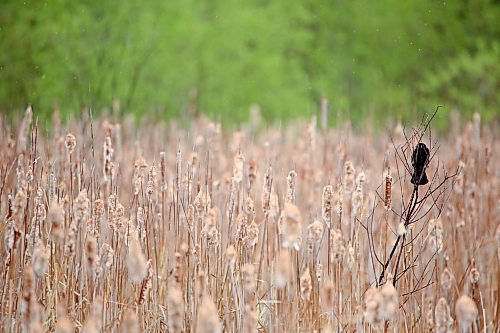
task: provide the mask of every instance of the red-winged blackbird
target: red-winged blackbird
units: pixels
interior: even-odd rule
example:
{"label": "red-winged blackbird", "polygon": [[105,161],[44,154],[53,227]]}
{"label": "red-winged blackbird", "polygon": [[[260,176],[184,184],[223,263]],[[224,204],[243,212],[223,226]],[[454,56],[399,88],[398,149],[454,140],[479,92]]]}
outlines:
{"label": "red-winged blackbird", "polygon": [[411,179],[411,183],[415,185],[424,185],[428,183],[428,179],[426,175],[425,170],[429,162],[430,152],[426,145],[423,143],[419,143],[414,149],[412,155],[412,164],[414,171]]}

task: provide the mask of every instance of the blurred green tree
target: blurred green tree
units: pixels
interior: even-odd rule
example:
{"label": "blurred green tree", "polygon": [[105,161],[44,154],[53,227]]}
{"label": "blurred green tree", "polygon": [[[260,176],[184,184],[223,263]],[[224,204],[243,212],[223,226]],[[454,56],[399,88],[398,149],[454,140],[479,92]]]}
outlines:
{"label": "blurred green tree", "polygon": [[57,0],[46,2],[28,1],[4,1],[0,8],[0,111],[13,113],[31,102],[42,116],[58,109],[67,116],[85,106],[91,106],[97,111],[111,106],[114,100],[120,100],[120,112],[150,113],[160,117],[183,116],[202,112],[219,117],[225,122],[239,122],[247,119],[249,105],[259,103],[267,120],[283,120],[316,113],[321,97],[327,97],[333,109],[349,115],[354,121],[384,119],[383,115],[406,117],[409,109],[432,110],[438,103],[468,111],[481,110],[487,119],[497,115],[499,83],[499,3],[493,0],[438,2],[427,0],[342,1],[338,0],[268,1],[193,0],[157,2],[119,1],[114,0],[101,2]]}

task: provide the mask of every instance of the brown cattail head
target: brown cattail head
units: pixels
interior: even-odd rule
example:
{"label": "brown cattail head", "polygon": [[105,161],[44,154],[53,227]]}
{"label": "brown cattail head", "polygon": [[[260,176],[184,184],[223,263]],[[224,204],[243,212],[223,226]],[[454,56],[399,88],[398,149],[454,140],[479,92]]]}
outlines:
{"label": "brown cattail head", "polygon": [[306,268],[306,269],[300,278],[300,286],[301,296],[302,300],[307,301],[309,301],[312,291],[312,279],[310,273],[309,268]]}
{"label": "brown cattail head", "polygon": [[312,252],[315,246],[318,246],[322,238],[323,234],[324,227],[322,222],[318,220],[315,220],[314,222],[309,225],[307,229],[308,231],[308,239],[307,237],[308,250]]}
{"label": "brown cattail head", "polygon": [[250,293],[251,293],[255,290],[256,284],[255,268],[253,264],[248,263],[243,266],[241,271],[242,273],[242,282],[245,292]]}
{"label": "brown cattail head", "polygon": [[139,321],[137,314],[133,310],[129,309],[128,309],[124,312],[121,326],[121,332],[128,333],[137,333],[141,332]]}
{"label": "brown cattail head", "polygon": [[302,216],[298,207],[293,204],[289,203],[285,203],[285,206],[282,212],[280,219],[280,224],[284,238],[283,247],[288,248],[294,248],[297,252],[300,248],[302,239],[301,235],[302,231]]}
{"label": "brown cattail head", "polygon": [[130,282],[135,283],[140,282],[146,278],[148,273],[147,261],[145,256],[143,252],[138,238],[136,234],[132,234],[131,236],[126,262],[128,273],[128,278]]}
{"label": "brown cattail head", "polygon": [[38,278],[42,278],[47,271],[49,263],[50,253],[49,249],[45,246],[41,240],[38,241],[33,250],[32,263],[34,272]]}
{"label": "brown cattail head", "polygon": [[241,183],[243,179],[243,171],[244,157],[242,153],[240,153],[242,152],[238,153],[234,159],[233,175],[232,180],[237,184]]}
{"label": "brown cattail head", "polygon": [[255,160],[250,160],[248,167],[248,178],[250,187],[252,187],[255,182],[257,178],[257,164]]}
{"label": "brown cattail head", "polygon": [[226,250],[226,259],[228,266],[231,270],[234,270],[235,265],[237,257],[237,253],[235,248],[233,245],[229,245]]}
{"label": "brown cattail head", "polygon": [[453,318],[451,317],[450,308],[445,298],[443,297],[439,299],[435,308],[435,319],[436,333],[446,333],[451,331],[453,324]]}
{"label": "brown cattail head", "polygon": [[392,196],[392,177],[390,174],[390,170],[389,168],[385,176],[385,185],[384,202],[384,206],[386,210],[389,210],[391,208]]}
{"label": "brown cattail head", "polygon": [[74,149],[76,146],[76,139],[74,135],[70,133],[69,132],[66,136],[65,141],[65,146],[68,153],[70,155],[73,153]]}
{"label": "brown cattail head", "polygon": [[334,306],[336,296],[338,295],[335,292],[335,287],[333,282],[332,281],[328,281],[324,284],[323,289],[323,295],[322,300],[325,311],[332,311]]}
{"label": "brown cattail head", "polygon": [[184,301],[182,292],[180,288],[171,286],[169,289],[167,298],[168,314],[168,321],[169,327],[172,332],[181,332],[183,328],[185,309],[184,305]]}
{"label": "brown cattail head", "polygon": [[393,284],[392,274],[389,274],[386,284],[383,285],[380,291],[382,299],[379,310],[379,315],[381,319],[386,320],[394,320],[396,316],[397,312],[399,308],[399,297],[398,293]]}
{"label": "brown cattail head", "polygon": [[17,145],[16,152],[17,150],[17,154],[19,154],[25,151],[29,136],[29,132],[32,121],[33,115],[33,111],[31,105],[28,105],[27,109],[26,109],[24,117],[19,130]]}
{"label": "brown cattail head", "polygon": [[217,309],[213,301],[209,295],[204,295],[202,299],[198,309],[197,328],[196,333],[218,333],[222,332],[222,329]]}
{"label": "brown cattail head", "polygon": [[113,155],[114,151],[112,147],[111,135],[110,131],[108,132],[107,130],[103,148],[103,176],[105,181],[107,181],[111,179],[112,173],[112,165]]}
{"label": "brown cattail head", "polygon": [[344,257],[345,251],[344,241],[341,230],[339,229],[335,229],[331,231],[330,238],[331,246],[330,261],[334,263],[340,263]]}
{"label": "brown cattail head", "polygon": [[287,178],[287,187],[285,199],[285,202],[295,204],[296,190],[296,181],[295,181],[297,174],[295,170],[291,170],[288,175]]}
{"label": "brown cattail head", "polygon": [[50,205],[48,212],[48,222],[51,226],[50,233],[50,238],[54,243],[59,244],[63,243],[64,235],[64,215],[61,206],[54,200]]}
{"label": "brown cattail head", "polygon": [[288,250],[282,249],[278,255],[275,260],[275,269],[274,282],[277,288],[280,289],[284,288],[287,284],[290,278],[291,274],[291,263],[290,265],[291,259]]}
{"label": "brown cattail head", "polygon": [[322,217],[325,221],[326,223],[330,224],[330,223],[332,216],[332,212],[334,204],[334,192],[333,187],[332,185],[328,185],[324,187],[322,197]]}
{"label": "brown cattail head", "polygon": [[454,278],[452,273],[448,267],[445,267],[445,268],[441,274],[440,279],[440,283],[443,289],[448,290],[452,287],[453,280]]}
{"label": "brown cattail head", "polygon": [[466,295],[461,295],[458,299],[455,306],[455,312],[457,320],[461,327],[463,331],[472,324],[478,315],[478,310],[476,305],[474,301],[470,297]]}

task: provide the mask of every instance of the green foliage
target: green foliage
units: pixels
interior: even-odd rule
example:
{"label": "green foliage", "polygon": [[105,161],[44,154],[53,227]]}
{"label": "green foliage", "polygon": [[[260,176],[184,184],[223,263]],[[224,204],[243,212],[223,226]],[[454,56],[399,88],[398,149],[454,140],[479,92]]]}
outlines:
{"label": "green foliage", "polygon": [[22,109],[30,101],[41,114],[49,114],[55,107],[68,115],[87,105],[99,110],[110,107],[115,99],[120,101],[120,111],[139,115],[147,112],[166,118],[204,112],[229,123],[247,120],[249,105],[259,103],[267,120],[284,120],[316,113],[320,97],[327,97],[333,109],[349,114],[355,123],[362,119],[381,119],[383,115],[405,117],[414,108],[430,112],[439,104],[458,108],[468,113],[478,109],[493,117],[498,107],[499,63],[499,5],[492,0],[438,2],[429,0],[331,1],[318,0],[288,1],[175,0],[158,2],[118,1],[79,1],[55,0],[50,2],[30,1],[5,1],[0,7],[0,111],[11,112]]}

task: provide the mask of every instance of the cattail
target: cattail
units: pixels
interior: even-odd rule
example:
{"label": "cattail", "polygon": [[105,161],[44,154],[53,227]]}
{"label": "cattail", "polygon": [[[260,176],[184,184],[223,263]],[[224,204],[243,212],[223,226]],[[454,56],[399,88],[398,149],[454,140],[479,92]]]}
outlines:
{"label": "cattail", "polygon": [[180,285],[182,281],[182,255],[178,252],[177,251],[174,255],[174,266],[173,273],[174,281],[178,284],[176,285]]}
{"label": "cattail", "polygon": [[250,187],[252,187],[255,182],[257,178],[257,164],[255,160],[251,160],[249,163],[248,168],[248,178]]}
{"label": "cattail", "polygon": [[318,263],[316,269],[316,277],[318,284],[321,283],[323,275],[323,265],[320,263]]}
{"label": "cattail", "polygon": [[195,210],[193,205],[191,203],[188,208],[186,219],[189,226],[192,227],[194,223],[195,219]]}
{"label": "cattail", "polygon": [[323,289],[323,295],[322,300],[325,310],[329,312],[334,310],[333,309],[334,305],[337,295],[335,291],[335,287],[333,282],[332,281],[328,281],[324,284]]}
{"label": "cattail", "polygon": [[394,287],[393,282],[392,275],[389,274],[387,281],[382,287],[380,292],[382,299],[379,310],[379,315],[381,319],[386,320],[391,320],[395,319],[395,317],[399,308],[399,298],[398,293]]}
{"label": "cattail", "polygon": [[243,179],[243,169],[244,157],[241,152],[239,153],[238,153],[234,159],[233,176],[232,178],[234,183],[239,184]]}
{"label": "cattail", "polygon": [[19,130],[17,145],[16,150],[17,154],[19,154],[25,151],[26,149],[27,142],[29,137],[29,132],[32,121],[33,111],[31,106],[30,104],[27,108]]}
{"label": "cattail", "polygon": [[56,194],[56,181],[57,183],[56,177],[54,171],[54,167],[52,164],[50,168],[49,179],[49,204],[50,204],[54,201]]}
{"label": "cattail", "polygon": [[76,146],[76,139],[74,135],[70,133],[69,132],[66,136],[65,141],[65,146],[68,153],[70,155],[73,153],[74,149]]}
{"label": "cattail", "polygon": [[262,198],[261,202],[263,211],[267,217],[270,213],[270,207],[272,199],[272,168],[270,165],[266,170],[264,177],[264,182],[263,187]]}
{"label": "cattail", "polygon": [[288,248],[292,248],[298,251],[302,240],[301,236],[302,226],[302,217],[299,208],[293,204],[289,203],[285,203],[285,206],[282,212],[280,219],[280,224],[282,228],[282,232],[284,237],[283,247]]}
{"label": "cattail", "polygon": [[103,302],[101,296],[93,300],[88,318],[87,318],[83,327],[83,333],[96,333],[101,331],[103,327],[102,320],[103,306]]}
{"label": "cattail", "polygon": [[330,238],[331,246],[330,261],[334,263],[340,263],[342,260],[345,253],[345,249],[344,242],[341,230],[340,229],[336,229],[331,231]]}
{"label": "cattail", "polygon": [[112,162],[114,150],[112,149],[111,135],[110,131],[107,131],[103,147],[103,176],[105,181],[109,181],[112,175]]}
{"label": "cattail", "polygon": [[453,275],[447,266],[445,268],[441,274],[440,278],[440,282],[443,289],[448,290],[452,287],[453,279],[454,279]]}
{"label": "cattail", "polygon": [[393,179],[391,175],[390,174],[390,170],[389,168],[385,176],[385,185],[384,202],[384,206],[387,211],[391,208],[392,196],[392,183]]}
{"label": "cattail", "polygon": [[74,330],[74,325],[68,317],[66,312],[68,312],[60,305],[59,304],[57,311],[57,324],[55,330],[56,333],[73,333],[75,329]]}
{"label": "cattail", "polygon": [[146,264],[146,269],[147,273],[146,277],[142,281],[141,288],[139,293],[139,297],[137,303],[140,305],[144,304],[146,300],[148,292],[151,290],[152,286],[153,269],[152,268],[151,260],[148,260]]}
{"label": "cattail", "polygon": [[185,311],[183,295],[181,289],[177,287],[169,287],[167,299],[168,313],[168,323],[169,327],[172,332],[181,332],[183,328],[184,317]]}
{"label": "cattail", "polygon": [[148,166],[145,159],[141,157],[142,158],[137,158],[134,163],[133,185],[134,187],[134,195],[138,195],[140,191],[142,188],[145,176],[145,170],[146,170]]}
{"label": "cattail", "polygon": [[347,249],[346,263],[347,267],[349,270],[353,269],[357,261],[356,258],[356,254],[355,249],[349,242]]}
{"label": "cattail", "polygon": [[130,282],[135,283],[140,282],[146,278],[148,273],[147,261],[145,256],[143,252],[139,241],[137,235],[133,234],[130,240],[126,263],[128,274],[128,278]]}
{"label": "cattail", "polygon": [[442,251],[443,247],[443,228],[442,223],[440,219],[434,220],[436,219],[432,219],[429,221],[428,228],[428,240],[430,247],[433,252],[439,253]]}
{"label": "cattail", "polygon": [[364,196],[363,195],[362,186],[356,186],[356,188],[352,195],[352,213],[355,217],[360,210],[363,204],[363,200]]}
{"label": "cattail", "polygon": [[211,208],[206,216],[204,220],[204,223],[202,231],[202,235],[206,237],[209,245],[217,245],[219,241],[219,233],[217,229],[217,213],[215,209]]}
{"label": "cattail", "polygon": [[34,272],[38,278],[42,278],[47,271],[50,257],[50,253],[47,247],[43,245],[42,241],[38,240],[33,250],[32,263]]}
{"label": "cattail", "polygon": [[242,282],[244,290],[248,293],[252,293],[255,290],[256,286],[255,268],[253,264],[249,263],[248,263],[243,266],[241,271],[242,273]]}
{"label": "cattail", "polygon": [[23,279],[22,298],[21,308],[22,320],[23,332],[42,332],[41,315],[42,315],[41,310],[36,298],[35,288],[36,284],[35,279],[35,275],[33,269],[30,265],[26,265],[24,269]]}
{"label": "cattail", "polygon": [[200,190],[194,200],[193,205],[198,215],[203,215],[206,210],[211,206],[211,201],[210,197],[204,190]]}
{"label": "cattail", "polygon": [[27,187],[27,179],[25,170],[24,159],[24,154],[19,154],[18,157],[16,169],[17,186],[18,192],[21,191],[25,191]]}
{"label": "cattail", "polygon": [[309,301],[312,291],[312,281],[310,273],[309,268],[306,268],[305,272],[301,275],[300,280],[300,286],[301,296],[302,300],[307,301]]}
{"label": "cattail", "polygon": [[323,232],[324,227],[322,222],[318,220],[316,220],[308,226],[307,231],[308,229],[308,233],[307,242],[309,251],[312,252],[315,246],[318,246],[322,238]]}
{"label": "cattail", "polygon": [[344,164],[345,189],[347,193],[349,193],[353,192],[355,188],[355,170],[351,162],[352,161],[347,160]]}
{"label": "cattail", "polygon": [[372,325],[377,325],[380,323],[379,310],[382,300],[382,296],[379,290],[374,287],[370,287],[365,294],[365,306],[364,317],[366,321]]}
{"label": "cattail", "polygon": [[330,223],[332,216],[332,211],[334,203],[333,201],[334,197],[334,192],[333,187],[332,185],[328,185],[324,187],[322,197],[322,217],[326,223],[330,224]]}
{"label": "cattail", "polygon": [[131,310],[132,309],[128,309],[124,312],[123,316],[123,320],[121,324],[121,332],[126,333],[137,333],[141,332],[141,330],[138,317],[135,311]]}
{"label": "cattail", "polygon": [[455,312],[457,320],[461,327],[462,331],[466,331],[469,326],[475,321],[478,315],[478,310],[476,305],[474,301],[470,297],[466,295],[461,295],[458,299],[455,306]]}
{"label": "cattail", "polygon": [[362,189],[366,180],[366,176],[364,172],[362,170],[356,177],[356,182],[355,180],[356,187],[358,187]]}
{"label": "cattail", "polygon": [[110,244],[104,243],[106,244],[103,244],[101,249],[102,255],[102,260],[104,267],[108,270],[109,270],[113,263],[114,259],[114,251]]}
{"label": "cattail", "polygon": [[101,199],[96,199],[94,202],[94,214],[99,217],[103,216],[105,212],[105,208],[104,201]]}
{"label": "cattail", "polygon": [[255,221],[254,219],[250,224],[247,224],[245,228],[246,232],[246,236],[242,239],[243,243],[246,247],[250,249],[254,247],[257,243],[259,238],[259,230],[258,226]]}
{"label": "cattail", "polygon": [[204,295],[198,309],[197,329],[196,330],[197,333],[218,333],[222,332],[221,325],[217,309],[213,301],[209,295]]}
{"label": "cattail", "polygon": [[149,170],[148,175],[147,189],[146,190],[147,194],[150,196],[152,195],[156,187],[156,175],[157,175],[156,171],[156,167],[153,165],[152,165]]}
{"label": "cattail", "polygon": [[441,297],[438,301],[435,310],[435,317],[436,333],[448,333],[452,329],[453,323],[453,319],[452,319],[449,306],[445,298]]}
{"label": "cattail", "polygon": [[426,310],[424,310],[425,312],[425,327],[426,331],[430,332],[434,331],[435,326],[434,323],[434,312],[433,301],[431,300],[430,299],[427,303]]}
{"label": "cattail", "polygon": [[342,215],[343,209],[343,201],[344,191],[344,187],[342,183],[339,183],[338,186],[337,192],[334,196],[335,209],[337,214],[340,217]]}
{"label": "cattail", "polygon": [[97,266],[96,264],[96,260],[98,256],[97,251],[97,241],[95,236],[91,234],[86,237],[87,238],[85,246],[85,250],[86,266],[88,271],[94,271],[94,274]]}
{"label": "cattail", "polygon": [[295,191],[296,184],[295,179],[297,175],[298,174],[294,171],[296,170],[291,170],[288,175],[287,178],[287,189],[286,191],[285,202],[295,204],[295,200],[296,194],[295,195],[296,189]]}
{"label": "cattail", "polygon": [[159,191],[161,192],[165,192],[167,189],[166,167],[166,157],[165,152],[160,152],[160,160],[159,164],[160,174],[160,178]]}
{"label": "cattail", "polygon": [[250,221],[251,220],[255,217],[255,208],[253,200],[249,197],[248,196],[245,200],[244,210],[247,215],[248,215]]}
{"label": "cattail", "polygon": [[52,201],[49,208],[48,221],[51,225],[50,230],[50,238],[54,243],[59,244],[63,243],[64,237],[64,215],[62,211],[61,207],[56,201]]}
{"label": "cattail", "polygon": [[86,189],[82,189],[74,202],[74,222],[76,226],[80,226],[81,224],[86,222],[90,215],[90,201],[87,196],[87,192]]}
{"label": "cattail", "polygon": [[228,266],[231,270],[234,270],[235,265],[237,257],[237,253],[235,248],[233,245],[229,245],[226,250],[226,259]]}
{"label": "cattail", "polygon": [[275,269],[274,282],[277,288],[280,289],[284,288],[287,284],[291,275],[291,267],[290,263],[291,261],[290,256],[287,250],[281,250],[276,259],[275,260]]}
{"label": "cattail", "polygon": [[477,284],[479,282],[480,276],[479,270],[475,267],[473,267],[470,272],[469,275],[469,277],[471,284]]}
{"label": "cattail", "polygon": [[257,331],[257,329],[258,319],[257,314],[253,306],[252,306],[248,304],[246,305],[245,306],[244,323],[243,332],[246,333],[253,333]]}

